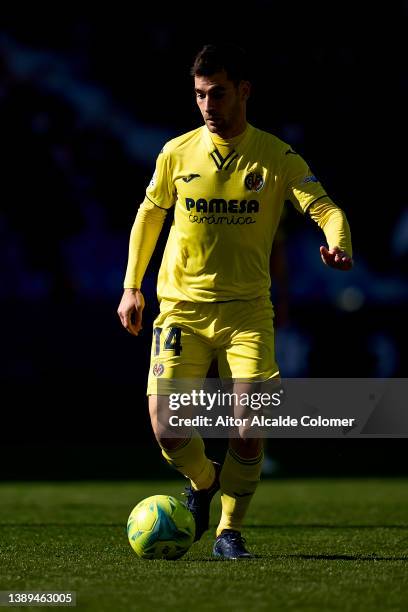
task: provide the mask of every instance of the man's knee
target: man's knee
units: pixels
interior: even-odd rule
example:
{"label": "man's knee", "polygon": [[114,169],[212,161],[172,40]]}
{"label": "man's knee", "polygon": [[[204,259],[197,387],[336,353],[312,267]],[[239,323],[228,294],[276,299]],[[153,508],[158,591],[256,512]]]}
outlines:
{"label": "man's knee", "polygon": [[259,456],[263,449],[263,439],[255,438],[236,437],[230,440],[230,445],[233,450],[237,453],[237,455],[245,459],[248,458],[248,459],[253,458]]}
{"label": "man's knee", "polygon": [[158,443],[162,449],[171,451],[179,447],[189,436],[189,432],[180,428],[176,430],[169,423],[169,401],[167,396],[150,395],[149,398],[149,410],[151,423],[154,435]]}

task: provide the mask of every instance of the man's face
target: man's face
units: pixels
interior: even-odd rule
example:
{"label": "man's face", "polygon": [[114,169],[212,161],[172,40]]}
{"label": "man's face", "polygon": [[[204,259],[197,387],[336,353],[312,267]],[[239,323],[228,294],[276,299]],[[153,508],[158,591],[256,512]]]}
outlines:
{"label": "man's face", "polygon": [[236,86],[233,81],[228,79],[226,72],[224,70],[209,76],[195,76],[194,80],[196,97],[197,103],[206,124],[210,132],[215,133],[225,138],[230,138],[239,134],[245,129],[246,121],[246,101],[249,97],[250,85],[248,81],[242,81]]}

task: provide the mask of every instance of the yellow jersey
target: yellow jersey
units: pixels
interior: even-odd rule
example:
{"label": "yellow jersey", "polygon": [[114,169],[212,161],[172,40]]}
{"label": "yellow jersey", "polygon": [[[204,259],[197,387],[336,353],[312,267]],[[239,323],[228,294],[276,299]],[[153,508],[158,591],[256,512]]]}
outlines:
{"label": "yellow jersey", "polygon": [[158,297],[173,301],[210,302],[236,300],[248,300],[269,294],[270,286],[269,259],[274,236],[278,226],[285,200],[291,200],[298,209],[304,212],[315,201],[326,196],[325,190],[310,170],[306,162],[287,144],[273,135],[248,124],[244,133],[228,141],[211,133],[205,125],[169,141],[158,156],[153,177],[146,191],[146,198],[157,207],[167,209],[175,205],[174,216],[158,277]]}

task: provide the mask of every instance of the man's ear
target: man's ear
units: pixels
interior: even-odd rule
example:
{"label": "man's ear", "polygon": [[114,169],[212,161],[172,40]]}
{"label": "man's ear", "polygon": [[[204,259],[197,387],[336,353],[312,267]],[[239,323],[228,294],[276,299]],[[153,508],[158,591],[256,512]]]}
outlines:
{"label": "man's ear", "polygon": [[239,85],[240,91],[242,98],[246,101],[250,96],[251,89],[251,85],[250,81],[242,80]]}

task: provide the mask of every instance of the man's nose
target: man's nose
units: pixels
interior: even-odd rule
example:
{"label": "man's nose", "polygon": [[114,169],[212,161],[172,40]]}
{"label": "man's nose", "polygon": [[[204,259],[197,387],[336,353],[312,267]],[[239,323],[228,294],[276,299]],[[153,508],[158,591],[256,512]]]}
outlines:
{"label": "man's nose", "polygon": [[207,96],[206,97],[204,101],[204,109],[207,113],[212,111],[213,109],[214,111],[214,103],[213,99]]}

